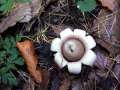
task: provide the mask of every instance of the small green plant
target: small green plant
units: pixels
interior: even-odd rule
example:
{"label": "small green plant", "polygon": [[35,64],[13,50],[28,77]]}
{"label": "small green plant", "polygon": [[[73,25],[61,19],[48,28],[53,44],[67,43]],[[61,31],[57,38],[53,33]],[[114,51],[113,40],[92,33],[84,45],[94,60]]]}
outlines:
{"label": "small green plant", "polygon": [[89,12],[93,10],[94,8],[95,10],[96,4],[96,0],[76,0],[76,4],[78,9],[79,9],[83,12]]}
{"label": "small green plant", "polygon": [[19,52],[16,47],[16,42],[20,41],[21,39],[22,38],[18,35],[17,34],[16,38],[11,37],[13,36],[8,36],[3,39],[4,38],[0,38],[0,83],[1,83],[13,86],[18,84],[17,78],[15,76],[13,72],[14,71],[18,70],[17,69],[17,66],[22,65],[24,64],[23,59],[20,55]]}
{"label": "small green plant", "polygon": [[16,3],[24,3],[32,1],[30,0],[0,0],[0,11],[4,14],[5,14],[11,11],[13,7]]}

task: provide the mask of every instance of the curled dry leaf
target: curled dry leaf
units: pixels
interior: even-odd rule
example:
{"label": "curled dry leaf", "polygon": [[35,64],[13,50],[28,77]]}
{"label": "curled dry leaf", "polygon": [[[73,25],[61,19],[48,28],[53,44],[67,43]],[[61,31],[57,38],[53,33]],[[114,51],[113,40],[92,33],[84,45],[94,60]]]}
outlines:
{"label": "curled dry leaf", "polygon": [[102,4],[102,6],[107,7],[109,10],[114,11],[116,6],[115,7],[117,0],[97,0],[100,1]]}
{"label": "curled dry leaf", "polygon": [[21,55],[22,55],[27,66],[27,68],[29,72],[34,79],[37,83],[41,83],[42,79],[42,75],[40,70],[38,68],[37,70],[38,59],[37,61],[37,56],[35,54],[33,43],[33,42],[29,40],[25,40],[24,42],[19,42],[17,43],[17,47],[21,53]]}

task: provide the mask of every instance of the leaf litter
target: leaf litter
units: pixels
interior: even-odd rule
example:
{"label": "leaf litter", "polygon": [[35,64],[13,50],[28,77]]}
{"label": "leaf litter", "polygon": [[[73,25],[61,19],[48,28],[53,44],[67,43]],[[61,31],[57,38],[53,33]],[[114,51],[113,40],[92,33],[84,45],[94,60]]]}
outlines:
{"label": "leaf litter", "polygon": [[[87,13],[82,13],[76,8],[75,3],[73,0],[58,0],[45,7],[45,8],[42,12],[42,14],[37,16],[27,24],[22,24],[20,28],[19,24],[13,27],[8,29],[13,30],[14,28],[19,26],[19,28],[20,33],[28,39],[32,40],[34,42],[36,53],[38,57],[38,62],[37,67],[41,68],[43,71],[43,77],[45,77],[45,81],[41,84],[36,84],[32,86],[35,90],[119,90],[120,84],[119,80],[120,78],[120,73],[119,68],[120,64],[120,46],[119,39],[120,41],[119,30],[119,10],[118,10],[111,12],[105,8],[104,8],[98,4],[98,5],[94,11]],[[59,36],[60,31],[62,31],[65,27],[76,28],[80,28],[85,30],[91,34],[92,35],[93,35],[97,42],[97,47],[93,50],[96,52],[97,56],[97,61],[96,61],[94,66],[92,67],[85,66],[83,65],[84,69],[83,69],[81,74],[77,75],[72,75],[67,72],[67,68],[66,67],[62,70],[59,69],[54,62],[53,58],[53,54],[50,50],[50,43],[52,39]],[[27,85],[31,87],[31,84],[31,83],[35,81],[32,81],[26,85],[25,85],[27,88]],[[26,74],[24,77],[26,76],[30,78],[31,79],[30,75]],[[47,32],[41,34],[45,29],[46,31]],[[112,9],[108,7],[110,10]],[[46,35],[46,38],[42,38],[45,37]],[[47,31],[46,29],[47,26]]]}

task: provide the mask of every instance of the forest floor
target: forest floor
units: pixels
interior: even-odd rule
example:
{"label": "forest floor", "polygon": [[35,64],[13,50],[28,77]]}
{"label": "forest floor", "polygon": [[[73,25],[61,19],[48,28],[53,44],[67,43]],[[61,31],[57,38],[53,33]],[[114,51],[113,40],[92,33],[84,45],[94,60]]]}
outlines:
{"label": "forest floor", "polygon": [[[33,41],[34,45],[35,52],[37,56],[38,60],[37,67],[41,69],[42,77],[43,81],[39,84],[34,81],[33,78],[29,72],[27,67],[25,63],[23,66],[16,66],[20,69],[12,70],[12,71],[16,77],[19,82],[17,86],[12,86],[1,84],[0,86],[0,90],[120,90],[120,57],[120,38],[119,21],[120,17],[119,12],[120,14],[119,9],[113,12],[102,6],[101,2],[97,2],[97,5],[95,9],[90,12],[83,13],[77,8],[75,3],[74,0],[59,0],[51,3],[47,5],[44,2],[44,9],[41,13],[37,15],[28,22],[26,23],[21,23],[19,22],[14,25],[10,27],[0,34],[1,38],[4,38],[10,36],[16,36],[16,34],[20,34],[24,39],[21,40],[23,41],[27,39]],[[93,36],[97,44],[93,51],[96,53],[97,57],[96,61],[92,67],[86,65],[82,65],[82,69],[81,73],[77,75],[71,74],[68,71],[67,66],[62,69],[58,68],[54,61],[54,53],[50,50],[51,44],[51,42],[54,38],[59,37],[60,32],[66,28],[68,28],[68,27],[72,29],[76,29],[76,28],[85,30],[88,33]],[[0,67],[2,67],[1,64]]]}

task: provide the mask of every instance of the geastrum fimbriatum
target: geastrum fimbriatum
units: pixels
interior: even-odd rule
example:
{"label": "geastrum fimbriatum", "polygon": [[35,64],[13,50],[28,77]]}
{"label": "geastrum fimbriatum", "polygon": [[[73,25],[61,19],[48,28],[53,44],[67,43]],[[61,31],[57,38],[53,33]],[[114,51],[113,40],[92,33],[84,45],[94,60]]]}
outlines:
{"label": "geastrum fimbriatum", "polygon": [[96,55],[91,49],[95,47],[96,45],[96,43],[92,36],[88,35],[87,35],[85,31],[80,29],[74,29],[74,31],[73,31],[69,28],[68,28],[64,30],[60,33],[60,38],[57,38],[53,39],[52,43],[51,44],[51,51],[57,52],[54,55],[54,60],[59,67],[62,68],[66,66],[68,67],[68,71],[71,73],[75,74],[79,74],[80,73],[82,68],[82,64],[83,64],[87,65],[92,66],[94,62],[96,59]]}

